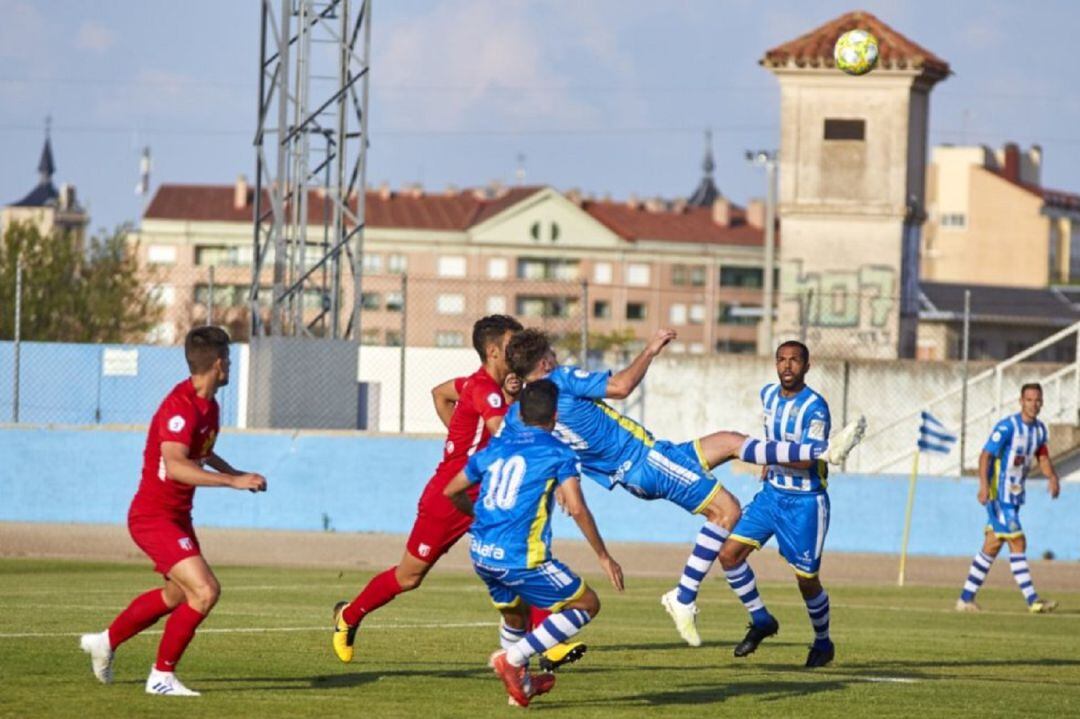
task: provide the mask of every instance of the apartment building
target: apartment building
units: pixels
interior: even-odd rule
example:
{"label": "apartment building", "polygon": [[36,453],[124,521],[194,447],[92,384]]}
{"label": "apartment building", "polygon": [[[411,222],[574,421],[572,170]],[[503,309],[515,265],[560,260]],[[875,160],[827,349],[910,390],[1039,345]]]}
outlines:
{"label": "apartment building", "polygon": [[[393,190],[386,186],[366,192],[361,318],[362,342],[375,345],[468,346],[472,321],[485,313],[506,312],[565,336],[579,333],[584,322],[591,337],[624,339],[623,347],[638,345],[660,326],[672,326],[680,332],[672,350],[695,354],[756,351],[762,299],[764,206],[756,201],[739,208],[713,190],[688,201],[594,199],[544,186],[427,191],[417,185]],[[167,310],[152,339],[164,343],[176,342],[191,325],[203,322],[212,299],[215,323],[226,325],[241,337],[249,320],[247,299],[253,273],[252,189],[241,177],[233,186],[162,184],[149,204],[137,236],[139,258]],[[313,193],[309,198],[312,244],[321,242],[323,202]],[[304,321],[315,321],[326,302],[319,290],[304,294]],[[344,282],[342,306],[351,307],[352,287]],[[260,284],[268,289],[271,275],[264,267]]]}

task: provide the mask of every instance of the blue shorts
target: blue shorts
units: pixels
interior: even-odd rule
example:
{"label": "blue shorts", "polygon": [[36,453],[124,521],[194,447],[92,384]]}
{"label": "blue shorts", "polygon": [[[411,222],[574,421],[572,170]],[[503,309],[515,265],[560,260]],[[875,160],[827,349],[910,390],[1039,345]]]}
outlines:
{"label": "blue shorts", "polygon": [[987,530],[991,532],[997,537],[1006,539],[1020,537],[1024,534],[1019,517],[1020,506],[1001,502],[996,500],[988,501],[986,505],[988,517]]}
{"label": "blue shorts", "polygon": [[587,586],[581,578],[559,560],[552,559],[534,568],[528,569],[509,569],[493,567],[474,561],[474,570],[486,585],[493,604],[500,609],[517,606],[521,602],[533,607],[558,611],[565,605],[578,599],[585,593]]}
{"label": "blue shorts", "polygon": [[819,573],[824,542],[829,527],[830,511],[830,500],[825,492],[810,493],[782,491],[767,483],[764,487],[743,510],[742,517],[731,532],[731,539],[759,548],[775,534],[779,552],[799,576],[814,577]]}
{"label": "blue shorts", "polygon": [[641,498],[650,500],[663,498],[694,514],[702,512],[723,486],[705,467],[696,442],[677,444],[666,441],[657,441],[623,477],[622,481],[627,490]]}

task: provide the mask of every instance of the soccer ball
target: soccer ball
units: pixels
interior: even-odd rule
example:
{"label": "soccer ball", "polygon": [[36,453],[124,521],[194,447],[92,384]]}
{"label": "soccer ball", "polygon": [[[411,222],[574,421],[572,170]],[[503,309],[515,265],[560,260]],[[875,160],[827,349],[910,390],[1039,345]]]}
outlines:
{"label": "soccer ball", "polygon": [[850,75],[862,75],[871,71],[876,65],[879,55],[878,40],[868,31],[856,29],[844,33],[837,41],[834,48],[834,57],[837,68]]}

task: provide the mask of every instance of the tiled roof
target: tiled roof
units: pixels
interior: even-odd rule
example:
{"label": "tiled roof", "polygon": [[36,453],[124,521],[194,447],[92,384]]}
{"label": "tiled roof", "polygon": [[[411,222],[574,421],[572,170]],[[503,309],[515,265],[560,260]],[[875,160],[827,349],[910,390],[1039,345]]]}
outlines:
{"label": "tiled roof", "polygon": [[[583,211],[628,241],[645,240],[754,246],[763,244],[763,231],[748,224],[744,210],[734,205],[730,207],[730,225],[722,226],[713,221],[712,208],[691,207],[650,211],[640,204],[608,201],[584,201],[579,204]],[[369,191],[366,196],[366,222],[368,227],[441,231],[464,231],[492,217],[544,189],[540,187],[516,187],[500,195],[488,198],[470,189],[449,194],[429,194],[408,191],[392,193]],[[252,222],[254,189],[248,189],[248,205],[239,209],[234,206],[235,188],[230,185],[196,185],[162,184],[157,190],[145,213],[145,219],[178,220],[194,222]],[[309,223],[322,223],[324,215],[322,198],[312,191],[308,204]]]}
{"label": "tiled roof", "polygon": [[11,205],[18,207],[39,207],[54,206],[58,203],[59,193],[55,186],[51,182],[39,184],[24,197]]}
{"label": "tiled roof", "polygon": [[1043,199],[1046,205],[1053,208],[1075,212],[1080,212],[1080,194],[1046,188],[1012,178],[1004,170],[995,168],[985,168],[989,172]]}
{"label": "tiled roof", "polygon": [[864,11],[853,11],[834,19],[796,39],[768,50],[760,64],[777,68],[791,63],[798,67],[833,67],[835,62],[833,53],[836,40],[845,32],[856,29],[868,30],[877,38],[879,46],[878,67],[888,69],[921,69],[937,79],[943,78],[949,74],[949,66],[947,62],[895,30],[872,14]]}
{"label": "tiled roof", "polygon": [[712,208],[705,208],[689,206],[681,210],[661,210],[653,212],[640,207],[618,202],[599,202],[585,201],[582,206],[584,210],[621,237],[632,241],[641,240],[757,246],[763,245],[763,231],[746,223],[744,211],[736,206],[731,206],[731,219],[728,227],[713,222]]}

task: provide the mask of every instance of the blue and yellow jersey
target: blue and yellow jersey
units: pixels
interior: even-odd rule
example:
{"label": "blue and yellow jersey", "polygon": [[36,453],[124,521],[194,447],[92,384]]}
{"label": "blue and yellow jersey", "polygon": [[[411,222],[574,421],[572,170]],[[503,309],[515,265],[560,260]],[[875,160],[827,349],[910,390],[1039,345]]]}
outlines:
{"label": "blue and yellow jersey", "polygon": [[1018,413],[1004,418],[997,423],[983,449],[994,457],[990,486],[990,499],[1004,504],[1023,505],[1026,496],[1025,483],[1029,472],[1037,457],[1047,452],[1048,432],[1046,425],[1037,419],[1030,424],[1023,422],[1022,414]]}
{"label": "blue and yellow jersey", "polygon": [[544,429],[522,425],[513,431],[502,433],[483,450],[472,456],[464,469],[469,482],[481,484],[471,531],[471,554],[474,562],[495,568],[524,569],[536,567],[551,559],[551,515],[555,487],[570,478],[580,476],[580,466],[575,453]]}
{"label": "blue and yellow jersey", "polygon": [[[760,393],[764,411],[764,429],[767,440],[802,442],[827,440],[831,429],[831,419],[828,406],[823,397],[807,386],[793,397],[783,397],[779,383],[764,385]],[[825,462],[819,460],[806,470],[780,465],[768,465],[766,480],[777,489],[794,492],[821,492],[827,488],[828,469]]]}
{"label": "blue and yellow jersey", "polygon": [[[611,375],[610,371],[592,372],[570,366],[563,366],[554,370],[548,377],[559,389],[557,409],[558,413],[554,435],[577,453],[586,476],[609,489],[620,483],[626,471],[644,457],[655,443],[653,435],[634,420],[626,417],[604,402],[608,381]],[[504,423],[511,431],[522,427],[519,408],[515,403],[507,414]]]}

